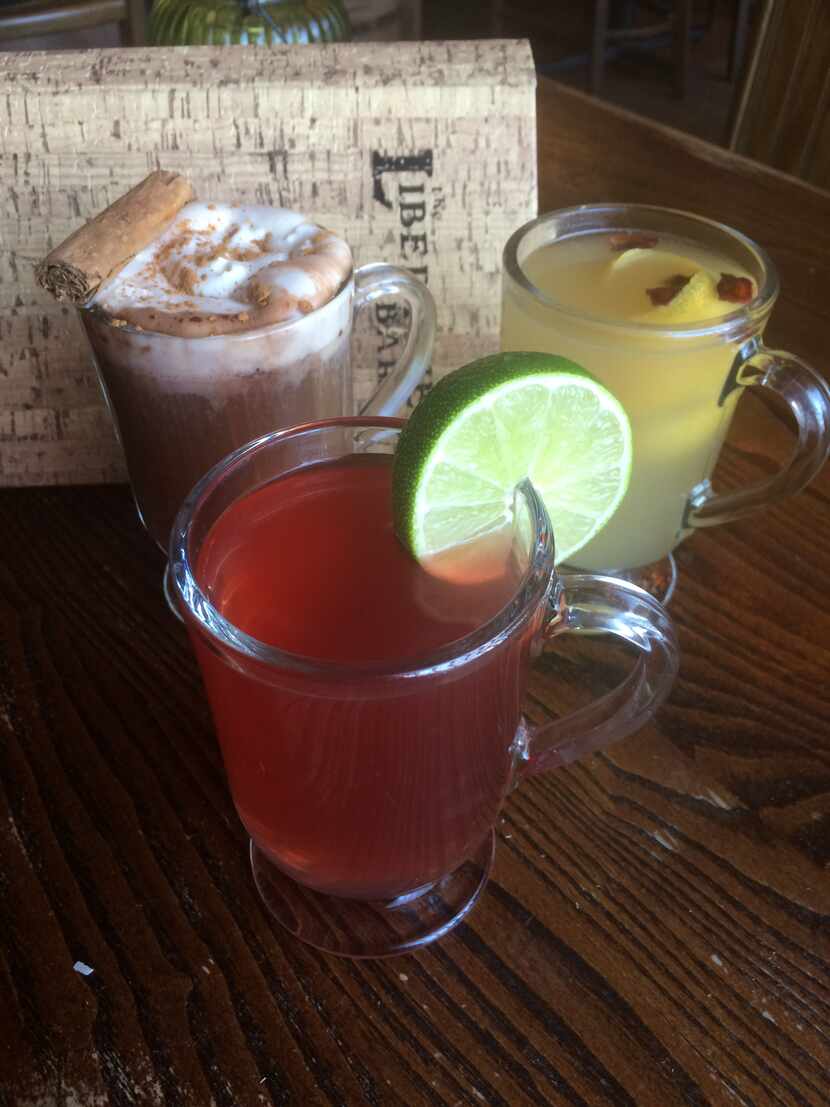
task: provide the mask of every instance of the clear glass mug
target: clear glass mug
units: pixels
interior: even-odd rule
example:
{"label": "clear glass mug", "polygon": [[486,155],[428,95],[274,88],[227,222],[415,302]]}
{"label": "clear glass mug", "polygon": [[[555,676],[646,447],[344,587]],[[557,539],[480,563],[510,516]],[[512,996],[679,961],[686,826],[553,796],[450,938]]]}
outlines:
{"label": "clear glass mug", "polygon": [[155,333],[129,326],[116,326],[90,307],[80,308],[80,317],[90,343],[98,375],[123,450],[139,518],[163,551],[167,549],[172,522],[186,494],[209,468],[237,447],[271,430],[317,419],[353,415],[352,326],[358,312],[382,298],[402,300],[410,307],[409,336],[400,358],[362,409],[367,414],[395,415],[420,383],[430,362],[435,331],[435,305],[426,286],[403,269],[377,262],[355,270],[332,300],[298,320],[235,334],[196,338]]}
{"label": "clear glass mug", "polygon": [[[174,525],[170,549],[170,596],[184,617],[210,703],[234,802],[251,838],[251,857],[256,885],[272,913],[291,933],[323,950],[350,956],[384,956],[411,950],[443,935],[466,915],[483,890],[494,858],[494,823],[510,789],[530,775],[572,762],[639,729],[669,693],[679,665],[673,627],[660,603],[635,585],[591,575],[559,576],[554,568],[554,539],[543,504],[528,481],[517,487],[513,550],[520,569],[516,594],[494,618],[472,633],[416,661],[344,665],[290,654],[256,640],[224,619],[207,594],[214,585],[199,580],[196,565],[213,523],[231,503],[263,484],[305,466],[365,452],[393,453],[401,420],[352,418],[324,422],[270,434],[240,449],[214,467],[190,493]],[[533,658],[565,634],[613,634],[631,645],[638,659],[617,689],[563,718],[536,727],[522,720],[522,702]]]}
{"label": "clear glass mug", "polygon": [[[633,432],[634,456],[629,489],[613,520],[577,555],[578,568],[627,577],[668,600],[676,580],[672,550],[696,529],[738,519],[799,491],[819,472],[830,450],[830,389],[817,372],[794,355],[766,348],[761,337],[780,288],[776,269],[764,249],[734,229],[693,214],[652,206],[610,204],[582,206],[544,214],[516,231],[505,246],[501,349],[531,349],[561,354],[583,366],[615,394],[628,412]],[[522,267],[533,252],[571,236],[640,230],[677,239],[691,243],[751,276],[758,292],[752,301],[713,321],[677,327],[630,323],[592,316],[556,302],[533,284]],[[737,491],[715,493],[710,480],[740,394],[748,385],[758,385],[784,399],[796,421],[796,445],[788,464],[773,477]]]}

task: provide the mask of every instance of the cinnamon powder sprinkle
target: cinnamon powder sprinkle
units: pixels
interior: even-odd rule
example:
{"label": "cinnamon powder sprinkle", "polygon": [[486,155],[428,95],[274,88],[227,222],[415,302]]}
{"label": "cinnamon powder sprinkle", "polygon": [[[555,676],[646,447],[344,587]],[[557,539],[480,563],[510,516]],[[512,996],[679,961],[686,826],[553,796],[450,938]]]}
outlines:
{"label": "cinnamon powder sprinkle", "polygon": [[249,301],[260,306],[265,306],[270,302],[271,296],[271,289],[261,281],[255,279],[250,282],[249,293]]}
{"label": "cinnamon powder sprinkle", "polygon": [[234,261],[245,262],[257,259],[261,256],[262,250],[254,244],[252,242],[249,246],[230,249],[225,250],[225,256]]}
{"label": "cinnamon powder sprinkle", "polygon": [[300,311],[302,311],[304,314],[308,314],[314,310],[312,303],[306,299],[299,299],[297,305]]}
{"label": "cinnamon powder sprinkle", "polygon": [[233,224],[227,230],[219,243],[212,243],[208,237],[203,236],[204,248],[197,251],[193,257],[196,267],[201,269],[209,265],[220,256],[234,261],[245,262],[258,259],[263,253],[270,249],[270,232],[260,238],[252,241],[247,246],[232,247],[230,243],[232,239],[238,232],[240,228],[237,224]]}
{"label": "cinnamon powder sprinkle", "polygon": [[170,282],[187,296],[192,296],[195,294],[197,281],[198,280],[196,272],[190,267],[183,264],[175,275],[175,281]]}
{"label": "cinnamon powder sprinkle", "polygon": [[190,221],[186,220],[182,224],[179,232],[160,248],[153,259],[149,264],[152,269],[161,269],[168,261],[172,253],[182,251],[193,237],[193,233]]}

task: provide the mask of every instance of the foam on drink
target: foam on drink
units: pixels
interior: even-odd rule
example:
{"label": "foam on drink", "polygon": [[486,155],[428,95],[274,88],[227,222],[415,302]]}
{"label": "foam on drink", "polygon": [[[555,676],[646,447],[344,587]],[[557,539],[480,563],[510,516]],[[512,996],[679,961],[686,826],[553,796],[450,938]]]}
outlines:
{"label": "foam on drink", "polygon": [[237,333],[299,319],[329,302],[349,278],[354,261],[346,241],[295,212],[262,206],[240,206],[192,201],[183,207],[168,228],[101,287],[91,304],[114,318],[151,332],[192,337]]}
{"label": "foam on drink", "polygon": [[346,242],[300,214],[275,208],[191,201],[181,208],[169,225],[101,286],[81,314],[120,435],[139,511],[149,531],[164,548],[178,507],[195,482],[220,458],[250,440],[275,429],[353,410],[350,346],[354,292],[352,254]]}

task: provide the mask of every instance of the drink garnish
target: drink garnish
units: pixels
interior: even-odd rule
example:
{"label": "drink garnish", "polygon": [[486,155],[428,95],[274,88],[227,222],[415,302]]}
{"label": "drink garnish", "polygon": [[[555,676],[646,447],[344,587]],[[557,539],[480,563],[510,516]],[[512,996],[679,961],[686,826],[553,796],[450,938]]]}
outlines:
{"label": "drink garnish", "polygon": [[649,232],[620,232],[609,235],[609,248],[614,252],[619,252],[630,249],[650,249],[656,247],[659,240],[657,235]]}
{"label": "drink garnish", "polygon": [[610,234],[607,239],[610,244],[612,256],[603,268],[602,279],[607,289],[613,282],[620,289],[619,302],[632,304],[632,292],[638,298],[642,289],[651,305],[651,311],[633,309],[629,317],[632,321],[648,323],[691,323],[724,315],[729,309],[724,309],[724,303],[744,304],[750,301],[754,294],[754,285],[749,277],[721,271],[719,281],[716,270],[710,270],[694,259],[658,246],[658,235],[644,232]]}
{"label": "drink garnish", "polygon": [[739,303],[748,303],[752,298],[754,293],[753,284],[749,278],[722,272],[717,285],[717,292],[719,299],[730,302]]}
{"label": "drink garnish", "polygon": [[691,277],[679,274],[670,277],[663,281],[661,285],[646,290],[651,301],[654,306],[663,306],[671,302],[681,289],[685,287],[689,282]]}
{"label": "drink garnish", "polygon": [[38,283],[59,301],[78,305],[87,302],[105,281],[152,241],[193,197],[191,183],[177,173],[157,169],[128,192],[75,231],[48,254],[36,267],[35,274]]}
{"label": "drink garnish", "polygon": [[507,352],[479,359],[447,375],[421,400],[401,433],[395,457],[393,477],[393,505],[396,534],[407,549],[427,568],[441,556],[511,525],[516,485],[528,477],[546,504],[553,525],[558,562],[568,560],[589,542],[613,515],[627,490],[632,462],[632,436],[628,417],[617,399],[577,364],[556,355],[530,352]]}

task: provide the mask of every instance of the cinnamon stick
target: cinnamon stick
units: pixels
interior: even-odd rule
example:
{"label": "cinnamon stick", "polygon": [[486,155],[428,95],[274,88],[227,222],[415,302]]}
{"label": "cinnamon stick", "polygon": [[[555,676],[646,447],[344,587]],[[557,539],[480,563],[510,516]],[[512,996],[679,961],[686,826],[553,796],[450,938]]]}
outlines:
{"label": "cinnamon stick", "polygon": [[59,301],[82,304],[93,295],[104,281],[157,237],[172,220],[182,207],[193,198],[193,187],[183,176],[159,169],[151,174],[89,222],[77,230],[43,259],[36,268],[36,281]]}

